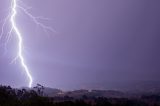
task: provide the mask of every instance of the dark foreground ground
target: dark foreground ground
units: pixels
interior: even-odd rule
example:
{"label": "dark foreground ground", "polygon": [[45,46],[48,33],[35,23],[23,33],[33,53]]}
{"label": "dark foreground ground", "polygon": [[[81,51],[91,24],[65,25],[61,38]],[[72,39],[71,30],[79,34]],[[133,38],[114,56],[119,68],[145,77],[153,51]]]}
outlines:
{"label": "dark foreground ground", "polygon": [[114,98],[108,97],[110,98],[104,97],[97,97],[84,95],[83,94],[81,98],[77,98],[71,97],[67,95],[51,97],[43,96],[42,97],[43,93],[42,89],[37,88],[37,91],[33,90],[19,89],[12,89],[11,87],[7,86],[0,86],[0,106],[160,106],[160,96],[159,94],[143,95],[140,96],[136,98],[137,97],[132,98],[122,97],[123,98],[117,97],[119,98]]}

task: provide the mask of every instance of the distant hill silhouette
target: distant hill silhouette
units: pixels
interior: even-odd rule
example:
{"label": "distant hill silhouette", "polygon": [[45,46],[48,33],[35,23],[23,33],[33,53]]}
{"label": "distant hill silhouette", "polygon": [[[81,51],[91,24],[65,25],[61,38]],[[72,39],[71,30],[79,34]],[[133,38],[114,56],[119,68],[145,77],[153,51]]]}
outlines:
{"label": "distant hill silhouette", "polygon": [[33,89],[28,88],[14,89],[9,86],[0,86],[0,106],[160,106],[160,95],[158,92],[157,94],[152,92],[150,94],[149,92],[147,93],[141,94],[143,93],[137,94],[139,93],[136,94],[124,92],[117,91],[111,90],[90,90],[92,91],[84,90],[77,90],[64,92],[64,91],[57,89],[48,88],[40,85],[41,84],[37,84],[37,86],[32,88]]}

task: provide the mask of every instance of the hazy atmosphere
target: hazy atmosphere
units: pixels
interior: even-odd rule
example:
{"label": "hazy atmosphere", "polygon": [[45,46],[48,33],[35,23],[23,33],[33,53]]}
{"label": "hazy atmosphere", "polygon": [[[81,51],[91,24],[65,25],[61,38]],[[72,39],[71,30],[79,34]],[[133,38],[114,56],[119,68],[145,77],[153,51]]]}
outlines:
{"label": "hazy atmosphere", "polygon": [[[44,30],[37,26],[22,12],[18,11],[16,22],[23,36],[24,46],[24,53],[25,61],[28,66],[33,79],[33,86],[38,83],[48,87],[59,88],[64,90],[81,89],[121,89],[134,83],[148,83],[157,84],[160,80],[160,5],[160,0],[22,0],[26,5],[33,8],[27,10],[35,16],[42,16],[50,19],[48,20],[43,20],[39,19],[40,22],[52,27],[55,31],[46,33]],[[17,40],[14,36],[14,33],[5,49],[4,45],[5,39],[0,39],[0,84],[9,85],[13,87],[23,87],[28,85],[28,80],[18,60],[11,64],[11,61],[16,57],[17,51]],[[10,0],[1,0],[0,5],[0,20],[4,19],[7,15],[10,8]],[[4,27],[6,31],[10,25],[8,22],[8,27]],[[0,25],[2,28],[2,22]]]}

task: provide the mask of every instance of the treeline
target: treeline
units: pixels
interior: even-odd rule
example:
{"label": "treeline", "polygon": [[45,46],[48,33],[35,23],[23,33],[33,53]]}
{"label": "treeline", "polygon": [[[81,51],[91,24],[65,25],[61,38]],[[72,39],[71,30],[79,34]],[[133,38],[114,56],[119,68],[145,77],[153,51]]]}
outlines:
{"label": "treeline", "polygon": [[0,86],[0,106],[160,106],[160,96],[156,95],[151,95],[143,96],[138,99],[134,98],[130,99],[126,98],[112,98],[94,97],[88,97],[84,95],[81,99],[74,99],[76,98],[66,96],[62,97],[56,97],[50,98],[52,97],[47,97],[41,96],[40,92],[37,92],[33,90],[20,89],[22,90],[17,89],[13,89],[9,86]]}

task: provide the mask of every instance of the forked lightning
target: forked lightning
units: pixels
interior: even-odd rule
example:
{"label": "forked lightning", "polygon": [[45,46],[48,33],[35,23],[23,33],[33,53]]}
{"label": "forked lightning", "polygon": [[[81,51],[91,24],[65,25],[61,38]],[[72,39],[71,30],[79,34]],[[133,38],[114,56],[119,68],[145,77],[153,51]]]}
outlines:
{"label": "forked lightning", "polygon": [[[16,19],[17,14],[18,16],[18,12],[17,10],[19,9],[27,15],[25,16],[28,16],[35,24],[40,26],[45,32],[49,31],[54,32],[54,31],[51,27],[47,26],[46,26],[37,20],[40,19],[48,20],[47,18],[39,17],[35,17],[30,13],[26,10],[29,9],[24,6],[19,4],[24,3],[20,0],[11,0],[11,5],[10,10],[8,15],[3,21],[2,28],[0,36],[0,38],[1,40],[4,35],[6,39],[5,43],[5,47],[6,46],[10,38],[13,34],[14,33],[16,35],[18,46],[17,56],[14,56],[17,58],[13,59],[14,61],[18,59],[20,61],[21,65],[27,76],[29,80],[29,82],[28,87],[32,88],[33,79],[29,69],[25,62],[25,59],[23,55],[24,46],[23,43],[23,35],[20,30],[17,26]],[[6,33],[4,32],[4,28],[7,23],[7,22],[11,23],[11,27],[10,30]]]}

